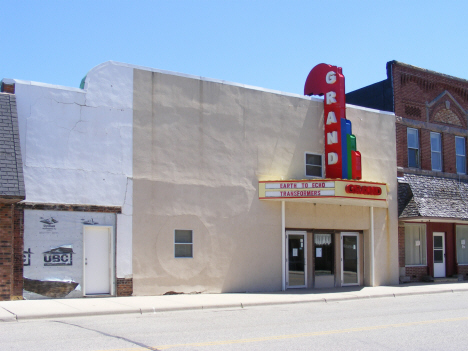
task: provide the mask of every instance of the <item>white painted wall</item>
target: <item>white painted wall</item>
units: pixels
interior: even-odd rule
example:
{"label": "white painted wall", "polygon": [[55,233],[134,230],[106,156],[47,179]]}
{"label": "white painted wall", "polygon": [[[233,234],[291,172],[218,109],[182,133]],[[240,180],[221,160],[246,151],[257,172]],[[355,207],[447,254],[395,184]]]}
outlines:
{"label": "white painted wall", "polygon": [[112,62],[106,62],[92,69],[87,75],[84,90],[19,80],[14,80],[19,122],[20,138],[23,156],[24,172],[27,202],[63,204],[80,204],[110,206],[122,206],[122,214],[117,216],[117,278],[132,277],[132,199],[133,185],[132,180],[133,68],[128,65]]}

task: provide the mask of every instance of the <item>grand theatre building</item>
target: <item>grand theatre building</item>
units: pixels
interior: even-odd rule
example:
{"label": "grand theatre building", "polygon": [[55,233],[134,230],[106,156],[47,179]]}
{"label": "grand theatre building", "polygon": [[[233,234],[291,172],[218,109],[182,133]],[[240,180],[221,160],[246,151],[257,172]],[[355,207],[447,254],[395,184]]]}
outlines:
{"label": "grand theatre building", "polygon": [[[314,80],[327,79],[318,73],[308,77],[311,94],[323,94],[324,98],[295,95],[206,79],[169,74],[152,70],[134,69],[133,160],[133,267],[134,293],[138,295],[160,294],[168,291],[189,292],[197,291],[208,292],[276,291],[291,288],[326,288],[351,285],[372,286],[398,283],[397,204],[395,127],[393,114],[344,105],[344,81],[337,80],[329,87],[343,83],[342,91],[335,89],[335,96],[316,90]],[[353,178],[351,163],[345,167],[346,151],[327,149],[347,137],[338,124],[347,122],[349,135],[360,157],[357,173],[358,180]],[[333,178],[327,177],[328,161],[340,167]],[[338,68],[326,65],[327,73]],[[326,129],[338,125],[336,132]],[[330,157],[327,151],[336,153]]]}
{"label": "grand theatre building", "polygon": [[[121,294],[123,284],[135,295],[157,295],[169,292],[233,292],[278,291],[293,288],[331,288],[351,285],[366,286],[398,284],[397,181],[394,114],[344,104],[344,79],[338,67],[325,65],[307,78],[305,95],[290,94],[232,83],[107,61],[89,71],[80,89],[13,80],[4,81],[15,87],[24,164],[26,198],[21,207],[24,212],[24,250],[29,253],[23,276],[35,282],[73,281],[72,292],[65,297]],[[53,263],[57,252],[65,258],[66,262]],[[108,267],[101,272],[91,267],[103,263]]]}

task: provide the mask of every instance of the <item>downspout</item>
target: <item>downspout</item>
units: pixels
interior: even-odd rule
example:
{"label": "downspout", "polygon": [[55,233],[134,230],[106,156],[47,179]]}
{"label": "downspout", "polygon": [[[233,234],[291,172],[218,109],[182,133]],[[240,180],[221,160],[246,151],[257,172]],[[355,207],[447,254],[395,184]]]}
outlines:
{"label": "downspout", "polygon": [[286,291],[286,240],[285,219],[285,201],[281,201],[281,213],[282,233],[282,291]]}
{"label": "downspout", "polygon": [[395,97],[394,86],[393,67],[393,63],[394,65],[397,61],[394,60],[392,61],[387,62],[387,79],[389,80],[391,87],[391,91],[392,97],[391,95],[392,103],[392,112],[395,113]]}
{"label": "downspout", "polygon": [[370,208],[370,226],[371,246],[371,271],[372,271],[371,275],[372,279],[371,286],[374,287],[375,285],[375,268],[374,249],[374,243],[375,245],[374,238],[374,211],[372,205]]}

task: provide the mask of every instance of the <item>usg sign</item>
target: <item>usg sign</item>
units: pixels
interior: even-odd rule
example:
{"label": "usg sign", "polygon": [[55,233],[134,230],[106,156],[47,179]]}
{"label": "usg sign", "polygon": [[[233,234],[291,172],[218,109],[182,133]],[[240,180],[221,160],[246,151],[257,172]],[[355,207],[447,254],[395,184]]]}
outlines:
{"label": "usg sign", "polygon": [[51,254],[44,253],[44,266],[63,266],[72,265],[72,253]]}
{"label": "usg sign", "polygon": [[73,250],[71,245],[62,245],[64,246],[54,248],[50,250],[43,253],[44,257],[44,266],[72,266],[72,260]]}

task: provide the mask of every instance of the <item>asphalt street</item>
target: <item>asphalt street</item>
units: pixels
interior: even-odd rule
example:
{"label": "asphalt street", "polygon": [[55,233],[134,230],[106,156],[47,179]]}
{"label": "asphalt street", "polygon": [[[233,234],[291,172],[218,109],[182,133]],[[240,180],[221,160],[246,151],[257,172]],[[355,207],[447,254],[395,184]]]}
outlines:
{"label": "asphalt street", "polygon": [[95,351],[168,350],[393,350],[410,349],[415,350],[466,349],[465,333],[468,328],[468,292],[461,292],[395,296],[372,299],[353,299],[314,303],[302,303],[231,308],[206,309],[136,314],[76,317],[18,321],[14,323],[3,323],[0,328],[1,350],[91,350]]}

